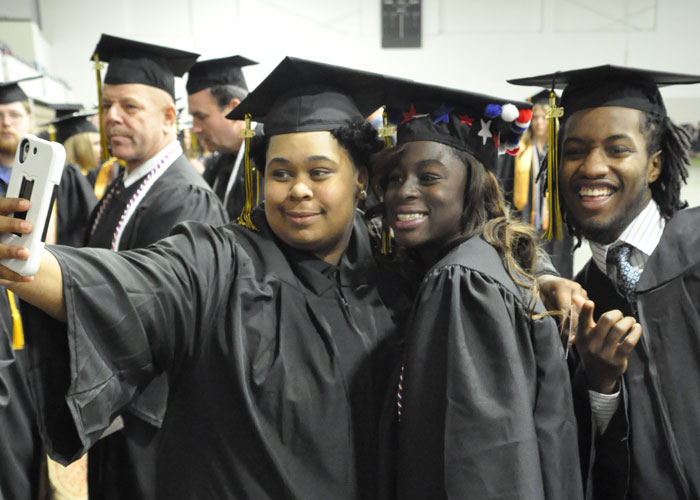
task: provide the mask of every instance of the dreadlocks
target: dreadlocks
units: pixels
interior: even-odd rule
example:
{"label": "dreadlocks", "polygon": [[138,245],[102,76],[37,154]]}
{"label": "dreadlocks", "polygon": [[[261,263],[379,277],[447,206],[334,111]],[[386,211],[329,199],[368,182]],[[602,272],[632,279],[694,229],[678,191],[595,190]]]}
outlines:
{"label": "dreadlocks", "polygon": [[652,197],[659,207],[662,216],[669,218],[677,211],[687,207],[688,203],[680,198],[681,185],[687,182],[688,173],[690,144],[690,136],[687,131],[676,125],[667,117],[652,113],[642,113],[640,128],[647,140],[647,154],[650,155],[657,151],[662,150],[662,168],[659,178],[651,185]]}

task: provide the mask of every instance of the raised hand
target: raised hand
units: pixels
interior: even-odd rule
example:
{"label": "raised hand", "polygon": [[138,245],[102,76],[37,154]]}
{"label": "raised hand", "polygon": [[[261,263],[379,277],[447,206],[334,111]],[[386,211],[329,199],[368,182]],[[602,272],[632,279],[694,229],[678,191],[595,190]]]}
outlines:
{"label": "raised hand", "polygon": [[602,393],[609,394],[615,391],[618,380],[627,369],[628,357],[642,336],[642,328],[636,321],[634,317],[625,317],[621,311],[617,310],[608,311],[601,316],[597,323],[593,320],[594,303],[589,300],[582,304],[575,341],[588,381],[590,390]]}

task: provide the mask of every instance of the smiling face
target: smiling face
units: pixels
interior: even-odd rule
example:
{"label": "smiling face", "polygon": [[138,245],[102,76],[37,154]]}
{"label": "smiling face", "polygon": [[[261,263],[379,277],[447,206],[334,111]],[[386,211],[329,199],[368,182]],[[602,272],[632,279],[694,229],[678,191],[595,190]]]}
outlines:
{"label": "smiling face", "polygon": [[[461,232],[461,218],[464,207],[464,197],[467,173],[467,168],[455,155],[451,147],[436,142],[428,141],[414,141],[406,144],[397,164],[389,173],[387,186],[384,195],[387,219],[393,229],[397,243],[405,247],[416,248],[426,255],[434,255],[449,241]],[[430,257],[423,257],[427,262]]]}
{"label": "smiling face", "polygon": [[641,111],[620,107],[599,107],[579,111],[570,116],[565,124],[560,173],[560,189],[569,219],[580,228],[586,238],[604,244],[613,242],[648,203],[651,198],[650,184],[658,178],[661,168],[661,151],[648,156],[647,151],[647,140],[640,127],[642,115]]}
{"label": "smiling face", "polygon": [[317,131],[276,135],[271,137],[266,154],[265,181],[265,211],[267,220],[274,233],[283,241],[292,247],[310,252],[329,263],[337,264],[349,241],[359,194],[367,179],[365,167],[356,170],[348,153],[328,131]]}

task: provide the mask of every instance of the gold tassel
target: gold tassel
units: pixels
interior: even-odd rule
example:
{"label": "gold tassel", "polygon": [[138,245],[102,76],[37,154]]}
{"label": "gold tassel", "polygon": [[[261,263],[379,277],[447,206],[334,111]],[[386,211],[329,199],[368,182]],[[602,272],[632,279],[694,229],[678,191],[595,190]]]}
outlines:
{"label": "gold tassel", "polygon": [[9,290],[7,290],[8,299],[13,323],[12,340],[12,346],[13,350],[19,350],[24,349],[25,341],[21,316],[16,302],[14,293]]}
{"label": "gold tassel", "polygon": [[49,124],[47,128],[47,131],[49,135],[49,139],[52,143],[56,141],[56,129],[55,125],[51,124]]}
{"label": "gold tassel", "polygon": [[556,96],[553,90],[550,93],[549,105],[546,108],[546,116],[549,120],[549,129],[547,163],[547,182],[548,204],[549,222],[544,236],[548,241],[553,239],[560,240],[562,237],[562,219],[559,196],[558,175],[558,160],[557,137],[558,119],[563,116],[564,108],[556,106]]}
{"label": "gold tassel", "polygon": [[104,64],[99,61],[99,57],[96,52],[93,57],[94,61],[93,67],[96,72],[98,103],[99,129],[100,133],[101,155],[101,161],[105,161],[109,159],[109,154],[106,136],[103,123],[102,91],[101,75],[101,71],[104,67]]}
{"label": "gold tassel", "polygon": [[[383,138],[385,144],[385,148],[389,148],[392,147],[392,137],[396,131],[396,127],[389,125],[386,110],[384,110],[382,114],[383,121],[383,125],[379,130],[379,136]],[[382,255],[389,255],[392,253],[391,234],[391,228],[382,218],[381,229],[381,249],[380,251]]]}
{"label": "gold tassel", "polygon": [[[251,214],[253,207],[258,204],[259,192],[259,173],[253,166],[250,156],[250,151],[251,139],[255,136],[255,132],[251,127],[251,114],[245,114],[245,127],[241,132],[240,137],[244,138],[245,195],[245,203],[241,214],[237,220],[238,224],[255,231],[259,231],[252,221]],[[255,196],[255,205],[252,197]]]}
{"label": "gold tassel", "polygon": [[94,192],[98,200],[102,199],[103,196],[110,181],[110,175],[115,163],[119,160],[115,157],[112,157],[107,160],[103,162],[99,169],[95,182],[94,188]]}

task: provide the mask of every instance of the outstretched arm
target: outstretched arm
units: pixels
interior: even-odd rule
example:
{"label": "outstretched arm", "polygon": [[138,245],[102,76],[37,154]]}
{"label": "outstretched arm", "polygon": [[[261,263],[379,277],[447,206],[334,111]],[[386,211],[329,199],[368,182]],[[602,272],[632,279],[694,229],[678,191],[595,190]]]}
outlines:
{"label": "outstretched arm", "polygon": [[[5,286],[23,299],[60,321],[65,321],[66,315],[61,269],[58,262],[51,252],[44,249],[39,269],[33,277],[24,277],[0,264],[0,284]],[[9,214],[20,211],[26,211],[29,207],[29,200],[1,197],[0,202],[0,234],[15,232],[26,234],[30,233],[33,228],[30,222],[10,217]],[[0,244],[0,259],[12,258],[17,259],[27,259],[29,255],[28,248],[4,244]]]}

